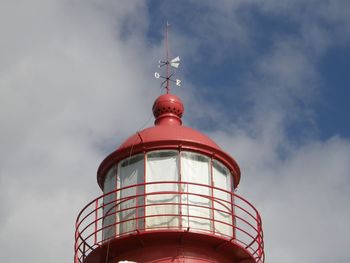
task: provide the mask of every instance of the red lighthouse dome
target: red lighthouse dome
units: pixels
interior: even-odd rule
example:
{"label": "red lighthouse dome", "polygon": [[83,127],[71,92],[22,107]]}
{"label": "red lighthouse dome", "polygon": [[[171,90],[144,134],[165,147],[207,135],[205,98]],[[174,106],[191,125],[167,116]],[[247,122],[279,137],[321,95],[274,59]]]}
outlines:
{"label": "red lighthouse dome", "polygon": [[200,132],[183,125],[181,118],[184,112],[184,105],[176,95],[165,94],[158,97],[154,103],[152,109],[155,119],[155,125],[138,132],[127,139],[101,163],[97,175],[98,184],[103,191],[103,195],[90,202],[80,213],[77,219],[76,226],[75,263],[114,263],[118,262],[159,263],[182,262],[186,263],[217,262],[225,263],[240,262],[264,262],[262,225],[258,211],[246,200],[233,192],[240,180],[240,171],[236,161],[208,137]]}
{"label": "red lighthouse dome", "polygon": [[104,176],[112,164],[128,156],[147,151],[167,149],[189,150],[205,154],[205,155],[212,156],[224,163],[230,171],[233,176],[235,188],[239,184],[240,176],[240,170],[234,159],[224,152],[215,142],[205,135],[198,131],[189,127],[183,126],[181,118],[184,111],[184,107],[182,101],[176,96],[172,94],[163,94],[156,99],[153,105],[152,109],[155,119],[155,126],[147,128],[134,134],[121,144],[119,148],[105,159],[100,166],[98,173],[98,180],[99,184],[103,189]]}

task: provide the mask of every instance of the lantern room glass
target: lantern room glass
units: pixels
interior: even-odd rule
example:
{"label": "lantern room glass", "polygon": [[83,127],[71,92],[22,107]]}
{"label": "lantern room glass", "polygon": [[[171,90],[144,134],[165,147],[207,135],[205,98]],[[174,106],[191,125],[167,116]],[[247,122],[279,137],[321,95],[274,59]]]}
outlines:
{"label": "lantern room glass", "polygon": [[223,235],[232,236],[233,230],[231,226],[232,222],[233,207],[232,205],[233,199],[231,201],[232,195],[224,191],[216,189],[219,188],[231,192],[232,186],[232,177],[228,169],[224,165],[214,159],[212,162],[212,180],[214,188],[213,191],[213,196],[215,197],[213,205],[214,217],[214,229],[215,233],[218,233]]}
{"label": "lantern room glass", "polygon": [[[115,227],[116,215],[115,204],[116,194],[114,193],[110,193],[112,194],[105,195],[103,199],[104,204],[103,215],[104,216],[103,221],[103,229],[104,227],[103,235],[103,239],[108,239],[114,237],[115,233]],[[116,189],[116,166],[114,165],[109,171],[107,174],[104,184],[104,194],[106,194]]]}
{"label": "lantern room glass", "polygon": [[119,201],[117,207],[119,212],[118,215],[118,221],[122,223],[119,224],[119,233],[126,233],[132,231],[136,229],[143,228],[143,220],[138,220],[144,216],[144,198],[139,196],[144,193],[144,155],[140,154],[129,158],[119,163],[118,168],[117,181],[117,185],[118,189],[123,189],[120,191],[118,191],[118,197]]}
{"label": "lantern room glass", "polygon": [[[181,195],[182,203],[182,226],[200,230],[211,230],[210,205],[211,207],[211,188],[205,187],[210,185],[210,159],[206,156],[191,152],[181,152],[181,181],[183,182],[194,183],[192,184],[183,184],[182,190],[183,194]],[[195,184],[201,184],[205,186],[197,185]]]}
{"label": "lantern room glass", "polygon": [[[179,182],[179,159],[177,151],[157,151],[155,152],[151,152],[147,154],[146,169],[146,183],[151,183],[146,185],[146,193],[162,192],[162,194],[155,195],[151,194],[146,196],[146,229],[151,228],[166,228],[177,227],[179,224],[178,216],[179,212],[179,206],[178,208],[179,198],[178,192],[179,185],[175,182]],[[160,184],[159,182],[165,182]]]}
{"label": "lantern room glass", "polygon": [[116,189],[116,193],[107,195],[104,199],[104,226],[108,226],[103,231],[105,240],[116,235],[131,233],[136,230],[188,229],[210,232],[218,235],[229,236],[233,235],[232,221],[233,207],[230,193],[233,189],[232,175],[225,165],[218,161],[205,155],[190,151],[160,150],[136,155],[121,161],[108,172],[104,184],[104,194]]}

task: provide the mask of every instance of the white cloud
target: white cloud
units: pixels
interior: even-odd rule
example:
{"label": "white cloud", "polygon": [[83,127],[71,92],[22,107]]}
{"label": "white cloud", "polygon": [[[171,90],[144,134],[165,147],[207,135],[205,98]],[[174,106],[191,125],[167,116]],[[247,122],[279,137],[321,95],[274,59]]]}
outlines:
{"label": "white cloud", "polygon": [[[347,201],[350,197],[349,185],[350,139],[334,136],[326,140],[318,140],[317,133],[309,128],[314,128],[313,102],[318,101],[322,87],[322,79],[317,70],[318,63],[328,50],[350,42],[348,31],[350,27],[348,16],[341,10],[349,4],[339,1],[310,1],[301,3],[297,1],[248,1],[253,5],[270,16],[284,16],[287,21],[292,21],[297,29],[293,34],[275,34],[272,39],[272,45],[261,54],[256,54],[254,66],[249,74],[244,77],[243,86],[247,89],[252,109],[242,113],[242,117],[232,124],[232,118],[224,113],[219,114],[219,127],[226,126],[222,131],[212,130],[210,135],[236,158],[242,170],[242,177],[239,192],[255,205],[262,214],[264,224],[267,262],[293,262],[298,261],[311,263],[332,262],[348,262],[350,258],[346,250],[347,238],[350,233],[347,223],[350,219],[350,211]],[[248,3],[223,1],[221,5],[208,4],[214,11],[218,9],[232,16],[232,22],[236,19],[235,12]],[[289,130],[290,126],[301,121],[306,122],[305,126],[297,125],[298,141],[294,137],[294,133]],[[245,30],[253,30],[247,23]],[[340,35],[338,29],[345,33]],[[333,250],[330,254],[329,247]]]}
{"label": "white cloud", "polygon": [[[1,55],[0,62],[0,118],[1,122],[0,201],[0,243],[3,260],[7,262],[68,262],[73,260],[74,224],[78,211],[90,200],[100,194],[96,181],[96,171],[99,163],[106,153],[106,140],[110,151],[124,138],[137,129],[151,113],[151,104],[159,91],[152,88],[150,73],[141,61],[151,61],[153,49],[144,50],[145,45],[143,36],[145,24],[138,21],[148,21],[142,2],[128,1],[121,4],[114,1],[24,1],[1,1],[0,8]],[[122,32],[128,25],[135,29],[131,32]],[[21,253],[17,252],[21,243]]]}
{"label": "white cloud", "polygon": [[[350,141],[344,138],[334,137],[326,141],[310,141],[298,146],[291,146],[287,139],[281,141],[271,133],[269,139],[262,137],[251,137],[234,129],[233,133],[226,133],[220,132],[212,134],[213,138],[237,160],[241,168],[242,176],[238,192],[254,204],[262,215],[265,238],[265,249],[267,262],[292,262],[299,261],[312,263],[321,262],[347,262],[350,258],[344,249],[346,245],[350,230],[347,226],[350,216],[348,201],[350,197],[350,180],[349,176],[350,162]],[[290,147],[288,154],[282,158],[279,154],[278,149],[279,144]],[[328,253],[327,248],[332,248],[334,252]]]}

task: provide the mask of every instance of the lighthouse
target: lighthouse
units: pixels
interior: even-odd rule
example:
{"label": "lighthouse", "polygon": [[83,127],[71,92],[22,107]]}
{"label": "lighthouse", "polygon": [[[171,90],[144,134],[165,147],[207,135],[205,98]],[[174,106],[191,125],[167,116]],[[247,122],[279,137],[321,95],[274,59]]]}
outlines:
{"label": "lighthouse", "polygon": [[166,92],[155,99],[152,109],[155,120],[153,126],[137,132],[124,141],[117,149],[106,157],[99,166],[97,174],[97,182],[103,194],[90,202],[81,210],[76,221],[74,256],[74,263],[111,263],[126,262],[149,263],[243,263],[265,262],[262,223],[261,218],[256,208],[248,201],[235,192],[240,182],[241,174],[237,162],[211,139],[202,133],[183,124],[184,105],[179,97],[170,92],[170,83],[182,84],[180,80],[172,78],[171,67],[178,68],[180,60],[178,56],[170,61],[167,51],[167,58],[159,64],[166,67],[166,76],[162,77],[159,73],[154,74],[158,78],[163,78]]}

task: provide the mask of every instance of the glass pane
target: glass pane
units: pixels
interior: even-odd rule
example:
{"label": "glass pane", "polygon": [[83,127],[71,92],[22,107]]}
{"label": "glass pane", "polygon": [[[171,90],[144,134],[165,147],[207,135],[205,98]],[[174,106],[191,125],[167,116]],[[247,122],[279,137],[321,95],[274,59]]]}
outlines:
{"label": "glass pane", "polygon": [[146,187],[146,191],[147,195],[146,200],[147,207],[146,208],[146,229],[163,228],[171,228],[179,225],[178,217],[179,211],[178,202],[179,204],[178,187],[179,176],[178,167],[178,151],[158,151],[156,152],[152,152],[147,155],[146,172],[146,183],[159,182],[170,182],[168,183],[148,184]]}
{"label": "glass pane", "polygon": [[[143,198],[140,198],[135,195],[139,194],[143,194],[143,186],[136,186],[144,182],[144,155],[138,155],[127,159],[121,162],[119,166],[117,179],[118,185],[118,189],[120,189],[118,198],[119,202],[118,207],[118,222],[121,222],[119,226],[119,234],[130,232],[138,228],[143,228],[143,219],[137,221],[136,217],[143,217],[144,213],[143,203]],[[143,206],[139,208],[136,206]]]}
{"label": "glass pane", "polygon": [[[103,240],[105,240],[111,238],[115,236],[115,227],[116,219],[115,200],[116,194],[114,193],[110,193],[112,194],[105,195],[103,200],[104,204],[103,213],[104,217],[103,218],[103,227],[107,227],[103,230]],[[106,194],[114,190],[115,190],[116,184],[116,166],[113,166],[108,172],[104,182],[104,194]]]}
{"label": "glass pane", "polygon": [[218,190],[214,188],[214,197],[215,199],[214,206],[215,232],[226,236],[231,237],[233,233],[232,222],[232,212],[233,214],[231,203],[231,195],[224,191],[231,192],[231,181],[232,177],[228,169],[223,165],[217,161],[213,159],[213,183],[215,187],[225,190],[225,191]]}
{"label": "glass pane", "polygon": [[182,207],[182,223],[183,227],[188,227],[199,230],[211,230],[211,213],[210,209],[211,205],[210,197],[211,193],[210,188],[210,179],[209,158],[199,154],[188,152],[181,152],[181,181],[184,182],[194,183],[206,185],[207,186],[203,186],[188,184],[183,184],[182,191],[185,192],[181,197]]}

